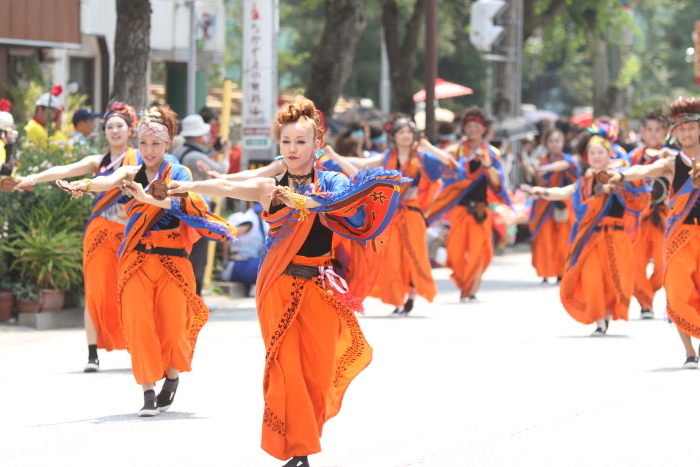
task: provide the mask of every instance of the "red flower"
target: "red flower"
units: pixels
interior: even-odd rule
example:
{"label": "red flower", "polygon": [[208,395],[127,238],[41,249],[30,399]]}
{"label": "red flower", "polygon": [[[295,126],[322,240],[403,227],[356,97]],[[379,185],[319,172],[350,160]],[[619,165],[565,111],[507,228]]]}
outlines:
{"label": "red flower", "polygon": [[54,97],[58,97],[62,92],[63,90],[62,86],[57,84],[58,85],[54,85],[51,91],[51,93]]}
{"label": "red flower", "polygon": [[11,106],[11,104],[9,100],[5,99],[0,99],[0,111],[6,112],[10,112]]}

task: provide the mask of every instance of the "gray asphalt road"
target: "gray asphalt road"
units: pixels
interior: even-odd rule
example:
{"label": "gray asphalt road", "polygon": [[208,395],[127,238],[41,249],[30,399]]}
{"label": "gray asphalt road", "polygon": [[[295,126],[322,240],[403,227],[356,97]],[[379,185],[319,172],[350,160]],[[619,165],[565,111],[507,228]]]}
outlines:
{"label": "gray asphalt road", "polygon": [[[374,352],[374,362],[352,383],[339,416],[326,425],[323,442],[324,452],[311,458],[312,466],[642,466],[697,465],[694,397],[700,385],[700,371],[678,369],[686,357],[674,328],[660,320],[640,321],[638,304],[633,303],[629,322],[612,323],[609,337],[589,338],[592,328],[574,322],[561,307],[556,286],[541,287],[529,264],[529,253],[517,250],[496,258],[488,271],[478,303],[460,304],[447,270],[434,271],[441,292],[432,305],[420,300],[410,318],[386,319],[392,308],[369,299],[361,323]],[[139,419],[135,414],[142,404],[140,388],[133,382],[127,352],[101,353],[102,372],[88,375],[81,372],[87,354],[82,330],[38,331],[0,325],[0,466],[281,466],[259,449],[262,408],[261,383],[264,350],[252,300],[216,300],[219,307],[201,333],[191,373],[183,374],[176,401],[171,410],[152,419]],[[657,296],[657,310],[662,311],[664,296]]]}

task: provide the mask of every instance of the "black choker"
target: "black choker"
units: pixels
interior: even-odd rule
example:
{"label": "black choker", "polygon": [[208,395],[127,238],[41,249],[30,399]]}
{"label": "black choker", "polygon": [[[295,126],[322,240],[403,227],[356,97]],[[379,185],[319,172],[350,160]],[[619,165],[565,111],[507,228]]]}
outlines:
{"label": "black choker", "polygon": [[293,187],[297,193],[299,188],[308,185],[309,179],[313,182],[313,170],[309,174],[303,175],[296,175],[288,173],[288,177],[292,180]]}

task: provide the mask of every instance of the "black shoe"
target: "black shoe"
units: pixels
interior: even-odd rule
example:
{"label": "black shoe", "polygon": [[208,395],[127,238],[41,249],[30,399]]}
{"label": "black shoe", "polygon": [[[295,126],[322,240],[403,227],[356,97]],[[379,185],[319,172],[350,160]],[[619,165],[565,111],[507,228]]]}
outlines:
{"label": "black shoe", "polygon": [[652,309],[648,308],[643,308],[641,309],[640,318],[643,319],[654,319],[654,314]]}
{"label": "black shoe", "polygon": [[560,284],[562,280],[562,277],[561,276],[557,276],[557,282],[555,283]]}
{"label": "black shoe", "polygon": [[159,413],[157,402],[154,390],[148,390],[144,392],[144,405],[142,409],[138,413],[139,417],[153,417]]}
{"label": "black shoe", "polygon": [[544,277],[542,280],[542,285],[547,285],[548,283],[548,278]]}
{"label": "black shoe", "polygon": [[289,461],[281,467],[310,467],[307,456],[295,456]]}
{"label": "black shoe", "polygon": [[84,372],[95,372],[99,371],[99,360],[96,358],[90,358],[88,362],[84,367]]}
{"label": "black shoe", "polygon": [[414,299],[410,298],[408,298],[405,303],[404,307],[404,311],[405,313],[409,313],[413,308],[414,304]]}
{"label": "black shoe", "polygon": [[159,412],[164,412],[168,410],[171,406],[174,400],[175,395],[176,393],[177,387],[176,385],[175,390],[171,391],[162,388],[160,392],[157,397],[157,405]]}
{"label": "black shoe", "polygon": [[686,360],[682,367],[684,369],[697,369],[698,367],[698,358],[693,356],[689,356]]}

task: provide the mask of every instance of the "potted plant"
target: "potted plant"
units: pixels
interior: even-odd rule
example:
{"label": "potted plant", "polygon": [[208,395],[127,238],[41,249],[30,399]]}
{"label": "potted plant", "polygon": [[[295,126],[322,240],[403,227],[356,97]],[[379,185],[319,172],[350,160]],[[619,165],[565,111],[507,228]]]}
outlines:
{"label": "potted plant", "polygon": [[42,312],[62,309],[66,290],[82,280],[82,239],[80,222],[75,213],[76,205],[65,204],[61,206],[55,206],[51,209],[45,206],[32,208],[19,216],[14,230],[9,236],[5,251],[10,253],[15,259],[10,265],[25,285],[37,285],[42,291]]}
{"label": "potted plant", "polygon": [[18,282],[18,283],[13,284],[12,289],[16,298],[18,311],[21,313],[36,313],[40,311],[41,305],[41,293],[38,285]]}
{"label": "potted plant", "polygon": [[6,257],[0,252],[0,321],[4,321],[9,319],[14,305],[14,293],[12,290],[12,284],[10,278],[10,272]]}

